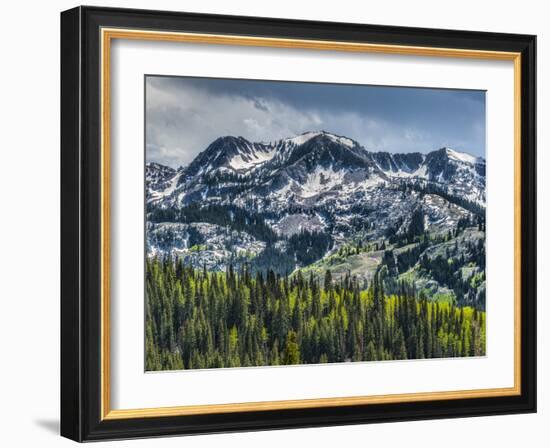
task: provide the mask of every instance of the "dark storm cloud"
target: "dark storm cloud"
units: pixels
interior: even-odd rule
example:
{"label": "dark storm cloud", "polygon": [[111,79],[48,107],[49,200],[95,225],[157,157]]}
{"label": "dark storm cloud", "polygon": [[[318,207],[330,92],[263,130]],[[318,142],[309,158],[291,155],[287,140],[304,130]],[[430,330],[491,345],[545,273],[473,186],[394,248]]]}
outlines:
{"label": "dark storm cloud", "polygon": [[214,139],[223,135],[240,135],[252,141],[270,141],[295,135],[310,130],[324,130],[353,138],[370,150],[381,150],[393,152],[428,152],[443,146],[447,146],[476,155],[485,156],[485,92],[456,90],[311,83],[149,76],[146,80],[146,140],[147,160],[174,166],[187,164]]}

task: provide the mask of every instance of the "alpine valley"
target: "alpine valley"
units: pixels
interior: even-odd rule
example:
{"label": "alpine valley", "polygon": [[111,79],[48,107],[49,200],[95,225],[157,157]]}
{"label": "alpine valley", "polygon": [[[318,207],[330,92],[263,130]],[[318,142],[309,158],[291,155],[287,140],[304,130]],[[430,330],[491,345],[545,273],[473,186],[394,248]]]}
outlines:
{"label": "alpine valley", "polygon": [[302,276],[326,281],[327,271],[334,281],[352,278],[366,289],[376,276],[387,294],[397,294],[404,283],[414,288],[414,295],[427,300],[480,310],[485,310],[485,214],[486,198],[485,159],[444,147],[428,153],[394,153],[370,151],[352,139],[323,131],[315,131],[272,142],[251,142],[242,137],[227,136],[216,139],[187,166],[176,169],[156,163],[146,164],[146,250],[149,259],[178,259],[198,270],[226,272],[229,268],[237,270],[245,266],[253,274],[270,270],[282,277]]}

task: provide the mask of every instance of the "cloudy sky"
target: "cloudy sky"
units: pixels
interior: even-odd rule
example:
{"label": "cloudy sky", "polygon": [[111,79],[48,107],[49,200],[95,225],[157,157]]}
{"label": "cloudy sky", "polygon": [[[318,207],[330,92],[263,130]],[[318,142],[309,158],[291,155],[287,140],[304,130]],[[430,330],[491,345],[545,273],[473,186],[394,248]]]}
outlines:
{"label": "cloudy sky", "polygon": [[308,131],[323,130],[355,139],[369,150],[396,152],[429,152],[444,146],[479,156],[485,156],[485,91],[456,90],[268,81],[146,76],[146,158],[148,162],[156,162],[175,167],[187,164],[218,137],[227,135],[242,136],[251,141],[270,141],[293,136]]}

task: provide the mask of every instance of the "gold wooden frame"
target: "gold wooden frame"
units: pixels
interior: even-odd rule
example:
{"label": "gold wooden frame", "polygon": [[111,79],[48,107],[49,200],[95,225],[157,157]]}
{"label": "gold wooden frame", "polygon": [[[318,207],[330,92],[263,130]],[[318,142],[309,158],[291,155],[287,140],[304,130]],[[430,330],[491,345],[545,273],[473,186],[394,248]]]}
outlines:
{"label": "gold wooden frame", "polygon": [[[521,225],[521,53],[478,50],[344,42],[205,34],[148,31],[131,29],[102,28],[101,33],[101,234],[101,404],[101,420],[192,415],[269,410],[304,409],[309,408],[456,399],[495,397],[521,395],[521,319],[521,249],[520,245]],[[110,51],[112,39],[144,40],[211,44],[285,48],[425,56],[448,57],[513,61],[514,67],[514,259],[514,386],[506,388],[414,393],[294,400],[254,402],[210,405],[196,405],[118,410],[110,408],[110,376],[110,193]]]}

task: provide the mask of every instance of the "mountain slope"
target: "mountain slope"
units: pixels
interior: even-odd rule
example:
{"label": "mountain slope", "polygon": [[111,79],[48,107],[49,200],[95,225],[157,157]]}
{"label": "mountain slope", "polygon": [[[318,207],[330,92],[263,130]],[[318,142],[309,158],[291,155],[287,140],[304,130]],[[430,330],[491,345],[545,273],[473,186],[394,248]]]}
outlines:
{"label": "mountain slope", "polygon": [[[352,139],[322,131],[316,131],[273,142],[253,143],[241,137],[221,137],[215,140],[188,165],[177,170],[157,164],[148,164],[146,168],[147,242],[149,255],[170,254],[185,258],[195,265],[221,270],[229,263],[241,263],[253,258],[256,269],[272,268],[283,274],[318,263],[347,247],[355,247],[358,252],[353,260],[354,272],[365,272],[364,279],[372,266],[383,266],[356,248],[372,244],[397,250],[405,245],[429,240],[438,245],[441,238],[458,237],[469,228],[483,228],[485,200],[485,160],[445,147],[427,154],[415,153],[394,154],[369,151]],[[190,234],[202,244],[189,245]],[[437,291],[444,291],[448,287],[431,278],[438,284]]]}

